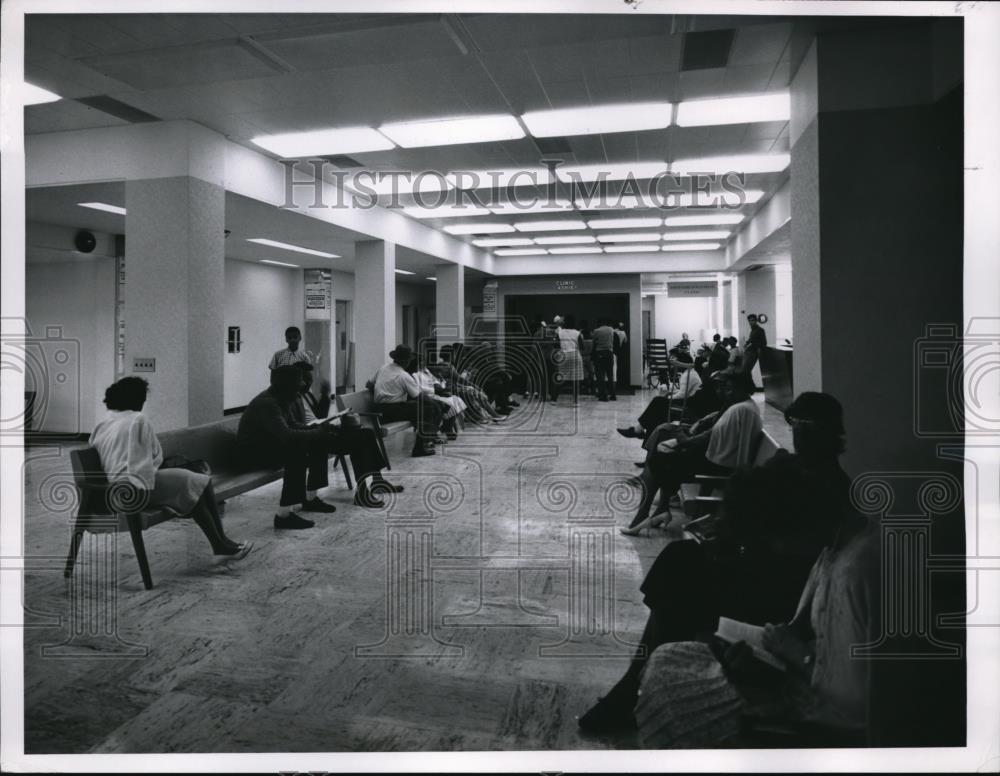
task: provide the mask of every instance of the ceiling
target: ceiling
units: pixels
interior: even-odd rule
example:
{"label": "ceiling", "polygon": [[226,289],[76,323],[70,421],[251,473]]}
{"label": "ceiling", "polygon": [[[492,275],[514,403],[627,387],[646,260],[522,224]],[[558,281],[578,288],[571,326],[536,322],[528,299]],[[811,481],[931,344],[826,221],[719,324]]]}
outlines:
{"label": "ceiling", "polygon": [[[226,228],[231,232],[226,239],[226,258],[250,261],[272,260],[310,268],[322,268],[353,273],[355,244],[366,236],[290,210],[278,208],[237,194],[226,193]],[[106,182],[94,184],[33,188],[26,191],[26,219],[30,221],[112,234],[125,234],[127,216],[81,207],[79,202],[99,202],[125,207],[125,182]],[[445,263],[432,256],[397,245],[396,266],[415,275],[397,277],[398,282],[430,285],[437,268]],[[339,255],[332,259],[308,255],[248,242],[249,238],[259,237]],[[477,270],[466,267],[466,277],[486,276]]]}
{"label": "ceiling", "polygon": [[[126,124],[131,121],[189,119],[218,131],[233,141],[267,154],[250,140],[258,135],[439,117],[498,113],[519,115],[526,111],[608,104],[682,100],[787,90],[790,79],[792,22],[783,17],[528,14],[173,14],[47,15],[25,16],[25,80],[62,95],[65,99],[25,109],[26,134]],[[679,158],[789,152],[788,122],[780,121],[569,136],[562,152],[543,151],[535,138],[350,154],[364,169],[402,172],[539,168],[541,158],[558,158],[569,164],[669,162]],[[735,31],[724,66],[682,70],[689,34],[728,29]],[[751,216],[788,177],[785,172],[749,175],[745,186],[766,192],[762,200],[739,211]],[[421,219],[440,229],[460,219]],[[511,215],[488,217],[489,222],[513,223]],[[552,215],[540,213],[515,220],[547,220]],[[657,211],[630,211],[619,215],[649,215]],[[334,230],[325,240],[348,239]],[[589,229],[571,234],[597,236]],[[609,213],[586,212],[585,218]],[[318,221],[315,228],[334,229]]]}

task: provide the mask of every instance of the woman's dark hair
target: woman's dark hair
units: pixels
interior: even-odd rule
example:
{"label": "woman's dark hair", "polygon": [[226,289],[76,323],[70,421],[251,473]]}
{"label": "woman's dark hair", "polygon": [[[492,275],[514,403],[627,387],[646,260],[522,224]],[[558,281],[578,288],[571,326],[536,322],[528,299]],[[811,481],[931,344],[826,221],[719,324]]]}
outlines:
{"label": "woman's dark hair", "polygon": [[130,410],[141,410],[148,394],[149,384],[144,378],[129,376],[119,380],[105,390],[104,402],[108,409],[117,411]]}

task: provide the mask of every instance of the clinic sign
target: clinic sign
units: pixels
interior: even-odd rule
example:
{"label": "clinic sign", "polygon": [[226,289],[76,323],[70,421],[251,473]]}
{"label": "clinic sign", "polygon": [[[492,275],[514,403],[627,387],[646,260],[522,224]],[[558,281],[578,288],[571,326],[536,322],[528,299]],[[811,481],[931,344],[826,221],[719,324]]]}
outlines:
{"label": "clinic sign", "polygon": [[667,296],[675,298],[684,297],[716,298],[718,294],[718,284],[714,281],[708,282],[671,282],[667,284]]}
{"label": "clinic sign", "polygon": [[577,284],[575,280],[555,280],[555,291],[575,291],[577,288]]}

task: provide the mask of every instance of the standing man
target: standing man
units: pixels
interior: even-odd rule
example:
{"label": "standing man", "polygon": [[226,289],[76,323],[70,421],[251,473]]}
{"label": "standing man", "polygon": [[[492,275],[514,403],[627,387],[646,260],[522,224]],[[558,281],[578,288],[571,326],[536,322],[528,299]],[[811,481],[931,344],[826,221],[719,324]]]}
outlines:
{"label": "standing man", "polygon": [[435,455],[435,440],[441,425],[442,411],[433,399],[422,392],[415,379],[407,370],[414,354],[407,344],[399,344],[389,355],[391,361],[379,368],[375,375],[369,383],[372,387],[375,409],[388,422],[404,420],[412,422],[416,428],[416,438],[412,453],[413,457]]}
{"label": "standing man", "polygon": [[285,332],[286,348],[276,351],[272,357],[268,366],[271,371],[282,366],[294,365],[299,362],[304,362],[311,363],[310,358],[304,351],[300,350],[301,338],[302,340],[301,332],[298,327],[292,326],[287,328]]}
{"label": "standing man", "polygon": [[[744,349],[745,356],[743,368],[747,375],[752,378],[752,371],[758,362],[763,349],[767,346],[767,338],[764,329],[760,326],[758,318],[756,314],[749,314],[747,319],[750,326],[750,330],[746,339]],[[754,391],[759,389],[754,385]]]}
{"label": "standing man", "polygon": [[595,373],[599,401],[605,402],[609,400],[616,401],[616,388],[614,380],[614,364],[618,351],[618,338],[610,324],[610,319],[602,318],[599,322],[599,327],[592,332],[593,348],[593,353],[592,357]]}
{"label": "standing man", "polygon": [[627,352],[626,346],[629,341],[624,329],[625,323],[620,321],[614,329],[617,342],[617,346],[616,355],[614,360],[613,379],[617,386],[618,376],[620,366],[623,366],[623,361],[627,361],[623,357]]}

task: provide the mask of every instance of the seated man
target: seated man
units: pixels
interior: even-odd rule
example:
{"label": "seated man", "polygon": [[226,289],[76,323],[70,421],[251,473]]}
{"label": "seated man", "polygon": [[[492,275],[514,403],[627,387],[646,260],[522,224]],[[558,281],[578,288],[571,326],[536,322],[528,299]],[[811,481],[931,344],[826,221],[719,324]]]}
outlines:
{"label": "seated man", "polygon": [[[723,377],[722,396],[726,408],[711,428],[692,436],[682,431],[674,438],[660,443],[648,464],[653,476],[654,486],[645,490],[641,504],[629,527],[621,531],[627,535],[637,535],[642,528],[661,524],[669,513],[669,501],[681,484],[697,474],[729,474],[739,467],[748,465],[751,461],[754,442],[762,429],[760,410],[751,397],[751,386],[744,375],[731,374]],[[657,490],[662,494],[658,511],[650,517],[649,512]]]}
{"label": "seated man", "polygon": [[237,436],[244,465],[250,468],[284,468],[283,483],[278,510],[274,518],[274,527],[278,529],[307,529],[315,524],[291,510],[294,505],[301,505],[301,511],[331,513],[337,508],[318,499],[317,491],[328,485],[328,439],[325,430],[297,427],[301,404],[300,389],[302,372],[292,364],[272,369],[270,387],[252,399],[240,419]]}
{"label": "seated man", "polygon": [[433,399],[422,392],[414,377],[406,370],[415,355],[408,346],[401,344],[388,354],[392,360],[379,368],[369,385],[373,391],[375,409],[387,422],[402,421],[412,421],[416,428],[416,438],[412,453],[414,457],[435,455],[435,439],[441,426],[442,414],[440,407]]}
{"label": "seated man", "polygon": [[429,397],[438,404],[442,414],[442,427],[448,439],[453,440],[457,438],[458,430],[458,420],[462,418],[467,408],[467,404],[458,396],[453,394],[445,388],[445,382],[433,374],[422,356],[418,356],[411,364],[409,369],[423,394]]}
{"label": "seated man", "polygon": [[[366,427],[345,427],[340,418],[336,418],[318,428],[326,432],[327,448],[329,453],[350,456],[357,486],[354,502],[357,506],[377,508],[385,504],[374,494],[378,491],[401,492],[404,487],[391,484],[382,477],[381,471],[387,464],[383,456],[374,430]],[[309,424],[328,416],[330,405],[328,387],[321,391],[321,399],[316,399],[311,391],[314,370],[311,364],[299,361],[295,366],[300,372],[300,404],[291,410],[292,428],[310,428]]]}

